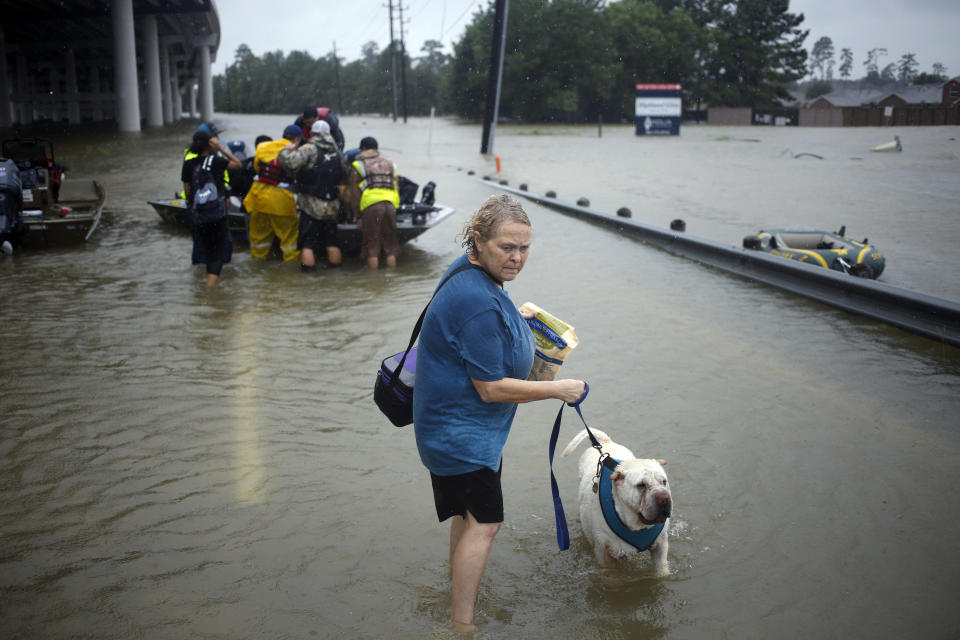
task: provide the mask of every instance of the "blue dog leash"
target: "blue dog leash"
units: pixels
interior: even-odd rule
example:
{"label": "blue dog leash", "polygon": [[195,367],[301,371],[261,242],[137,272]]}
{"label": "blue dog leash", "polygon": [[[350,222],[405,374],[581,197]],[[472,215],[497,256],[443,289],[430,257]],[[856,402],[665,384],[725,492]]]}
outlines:
{"label": "blue dog leash", "polygon": [[[562,404],[556,418],[551,435],[549,446],[549,454],[551,485],[555,512],[558,546],[561,551],[569,548],[569,534],[564,511],[559,493],[558,485],[553,472],[553,462],[556,445],[559,436],[562,414],[565,405],[573,407],[576,411],[584,425],[594,447],[600,451],[600,444],[591,431],[584,418],[581,409],[581,405],[589,393],[589,386],[586,382],[584,394],[575,402]],[[604,455],[601,450],[601,460]]]}

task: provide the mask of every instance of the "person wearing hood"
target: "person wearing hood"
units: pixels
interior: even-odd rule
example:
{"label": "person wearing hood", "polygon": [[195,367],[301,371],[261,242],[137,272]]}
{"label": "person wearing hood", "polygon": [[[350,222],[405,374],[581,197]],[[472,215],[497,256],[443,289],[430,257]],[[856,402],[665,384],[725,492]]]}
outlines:
{"label": "person wearing hood", "polygon": [[290,124],[284,129],[282,140],[262,142],[256,146],[253,167],[257,175],[242,203],[249,214],[249,240],[251,257],[266,260],[269,256],[274,238],[279,238],[284,263],[299,260],[300,253],[297,247],[299,227],[293,180],[283,168],[278,158],[279,152],[290,143],[297,144],[300,139],[300,128]]}
{"label": "person wearing hood", "polygon": [[385,254],[387,268],[395,268],[400,251],[396,226],[396,210],[399,206],[398,178],[396,164],[379,153],[377,139],[366,137],[359,142],[361,151],[353,162],[345,197],[349,209],[354,212],[359,211],[357,223],[362,232],[361,255],[370,269],[378,269],[380,252]]}
{"label": "person wearing hood", "polygon": [[328,107],[317,107],[313,105],[306,105],[303,109],[301,114],[296,118],[294,124],[300,127],[303,133],[302,138],[304,142],[312,136],[312,125],[318,121],[325,121],[328,125],[330,133],[340,151],[343,151],[345,143],[345,137],[339,125],[339,120],[335,113]]}
{"label": "person wearing hood", "polygon": [[279,152],[279,161],[288,174],[296,176],[297,203],[300,215],[299,242],[302,272],[315,272],[317,251],[325,249],[329,268],[339,267],[342,263],[342,254],[337,237],[337,217],[339,210],[339,186],[345,183],[348,167],[333,138],[328,123],[317,119],[311,126],[311,137],[300,146],[292,142]]}

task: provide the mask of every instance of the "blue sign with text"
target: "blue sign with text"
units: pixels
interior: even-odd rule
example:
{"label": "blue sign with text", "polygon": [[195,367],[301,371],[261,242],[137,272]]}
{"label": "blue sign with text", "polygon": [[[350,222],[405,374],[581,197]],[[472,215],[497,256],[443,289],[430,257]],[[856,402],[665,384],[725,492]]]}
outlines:
{"label": "blue sign with text", "polygon": [[636,85],[636,104],[635,113],[636,135],[679,135],[682,112],[682,85],[677,83],[659,83],[649,84],[644,83]]}

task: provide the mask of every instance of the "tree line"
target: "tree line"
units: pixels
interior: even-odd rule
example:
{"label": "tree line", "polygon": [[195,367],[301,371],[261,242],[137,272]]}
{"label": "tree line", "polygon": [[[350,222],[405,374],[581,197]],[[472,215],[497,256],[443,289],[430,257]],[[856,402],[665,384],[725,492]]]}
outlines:
{"label": "tree line", "polygon": [[[686,108],[704,104],[732,106],[773,106],[790,96],[787,89],[806,76],[808,55],[803,43],[809,32],[801,28],[804,16],[789,12],[788,0],[510,0],[500,105],[500,117],[529,122],[633,121],[635,83],[682,83]],[[274,51],[258,57],[245,45],[240,46],[225,73],[214,78],[214,99],[219,111],[258,113],[297,113],[306,104],[318,104],[345,113],[392,113],[394,105],[392,71],[395,59],[398,71],[398,111],[412,115],[427,115],[434,106],[439,112],[475,120],[481,119],[485,105],[495,6],[493,0],[477,10],[451,55],[443,54],[441,42],[427,41],[417,56],[368,41],[359,59],[347,63],[333,53],[317,59],[302,51]],[[814,51],[815,69],[825,75],[832,72],[832,43]]]}
{"label": "tree line", "polygon": [[[936,62],[932,65],[931,72],[920,72],[915,53],[904,53],[898,61],[889,63],[881,68],[881,59],[889,54],[886,48],[877,47],[869,50],[863,64],[865,74],[861,80],[867,84],[887,84],[897,82],[904,84],[941,84],[947,81],[946,68],[942,63]],[[830,81],[834,79],[834,69],[836,65],[834,44],[831,38],[825,36],[820,38],[814,43],[810,57],[810,73],[822,81]],[[854,66],[854,54],[851,48],[841,48],[838,71],[841,80],[850,80]]]}

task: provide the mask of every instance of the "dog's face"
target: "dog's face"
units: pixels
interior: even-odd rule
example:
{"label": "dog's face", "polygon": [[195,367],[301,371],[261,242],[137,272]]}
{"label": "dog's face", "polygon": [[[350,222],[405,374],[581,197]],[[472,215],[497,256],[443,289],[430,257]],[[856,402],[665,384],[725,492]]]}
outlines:
{"label": "dog's face", "polygon": [[650,459],[630,459],[622,462],[611,475],[613,487],[613,497],[622,520],[627,527],[634,530],[665,522],[672,512],[672,498],[668,480],[661,461]]}

